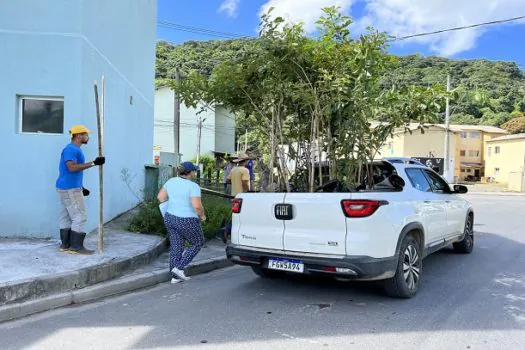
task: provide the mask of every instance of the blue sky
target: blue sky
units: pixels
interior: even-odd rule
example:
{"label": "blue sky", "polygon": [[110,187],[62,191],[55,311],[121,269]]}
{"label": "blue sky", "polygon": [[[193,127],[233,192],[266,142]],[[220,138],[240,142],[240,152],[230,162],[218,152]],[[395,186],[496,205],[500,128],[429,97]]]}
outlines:
{"label": "blue sky", "polygon": [[[200,0],[158,0],[158,19],[183,25],[252,36],[256,34],[260,11],[274,5],[276,14],[281,15],[291,21],[303,21],[310,32],[315,30],[314,20],[318,17],[319,9],[324,6],[339,5],[355,19],[355,32],[369,24],[394,35],[402,36],[460,26],[510,18],[525,15],[525,0],[491,0],[490,5],[480,6],[483,1],[473,0]],[[495,60],[515,61],[525,70],[525,50],[522,43],[525,36],[525,21],[521,20],[510,24],[496,25],[439,35],[429,36],[416,40],[393,45],[389,51],[402,55],[416,53],[462,59],[483,58]],[[210,36],[157,27],[158,38],[175,43],[180,43],[190,40],[210,40],[219,38]]]}

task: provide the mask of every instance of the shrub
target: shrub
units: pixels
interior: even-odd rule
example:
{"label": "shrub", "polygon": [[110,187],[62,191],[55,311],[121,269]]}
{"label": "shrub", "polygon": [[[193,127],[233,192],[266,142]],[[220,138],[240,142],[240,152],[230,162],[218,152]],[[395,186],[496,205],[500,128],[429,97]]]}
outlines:
{"label": "shrub", "polygon": [[[165,237],[167,234],[163,219],[158,208],[157,200],[145,202],[141,205],[138,212],[132,219],[128,227],[128,231],[147,234],[157,234]],[[222,226],[223,222],[231,218],[231,211],[229,202],[225,199],[208,195],[203,195],[202,199],[206,214],[207,219],[202,225],[204,234],[207,239],[212,239]]]}
{"label": "shrub", "polygon": [[[212,171],[216,169],[216,163],[215,158],[209,155],[201,155],[199,158],[199,163],[203,165],[203,172],[206,173],[209,171]],[[191,160],[191,162],[197,165],[196,158],[195,158]]]}

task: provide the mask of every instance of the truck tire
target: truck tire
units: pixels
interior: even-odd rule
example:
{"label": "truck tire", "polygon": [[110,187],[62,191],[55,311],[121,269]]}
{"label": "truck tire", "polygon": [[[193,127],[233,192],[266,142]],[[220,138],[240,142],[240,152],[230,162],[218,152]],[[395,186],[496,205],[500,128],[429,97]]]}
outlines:
{"label": "truck tire", "polygon": [[422,273],[422,257],[420,245],[418,243],[411,235],[406,235],[402,241],[395,276],[385,281],[385,290],[388,296],[398,298],[411,298],[416,295],[420,284]]}
{"label": "truck tire", "polygon": [[281,272],[263,268],[259,265],[255,266],[251,266],[252,269],[254,273],[260,277],[265,278],[274,278],[282,276],[282,274]]}
{"label": "truck tire", "polygon": [[469,215],[466,220],[465,225],[464,232],[464,236],[463,240],[459,242],[453,243],[453,248],[456,253],[465,254],[469,254],[473,251],[474,243],[474,223],[473,216]]}

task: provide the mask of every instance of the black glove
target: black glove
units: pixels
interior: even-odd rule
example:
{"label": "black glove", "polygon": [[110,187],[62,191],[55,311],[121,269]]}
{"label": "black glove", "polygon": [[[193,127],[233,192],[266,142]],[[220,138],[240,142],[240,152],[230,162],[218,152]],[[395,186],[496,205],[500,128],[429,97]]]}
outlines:
{"label": "black glove", "polygon": [[88,189],[84,188],[82,188],[83,196],[89,196],[90,192]]}
{"label": "black glove", "polygon": [[105,157],[97,157],[94,161],[93,163],[97,166],[99,166],[105,164]]}

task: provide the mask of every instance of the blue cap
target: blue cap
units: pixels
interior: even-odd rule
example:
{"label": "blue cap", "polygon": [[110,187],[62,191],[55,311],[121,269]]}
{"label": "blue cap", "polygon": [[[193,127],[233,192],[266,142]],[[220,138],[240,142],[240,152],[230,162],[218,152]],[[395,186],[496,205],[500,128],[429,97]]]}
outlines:
{"label": "blue cap", "polygon": [[190,162],[184,162],[179,165],[185,170],[183,171],[190,173],[188,172],[197,171],[200,169],[192,163]]}

